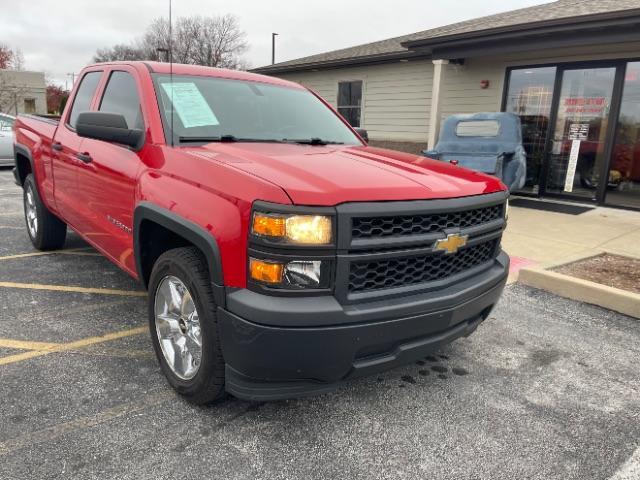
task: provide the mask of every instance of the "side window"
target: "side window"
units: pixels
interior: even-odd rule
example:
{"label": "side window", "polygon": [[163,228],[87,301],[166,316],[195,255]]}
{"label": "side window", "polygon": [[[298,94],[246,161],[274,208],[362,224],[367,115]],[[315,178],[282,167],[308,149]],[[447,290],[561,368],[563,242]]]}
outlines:
{"label": "side window", "polygon": [[132,129],[144,129],[144,125],[141,110],[139,97],[135,80],[129,73],[120,71],[114,71],[110,77],[98,110],[105,112],[122,114],[125,117],[128,127]]}
{"label": "side window", "polygon": [[362,89],[362,81],[352,81],[348,82],[339,82],[338,87],[338,99],[337,106],[338,111],[349,123],[353,127],[360,127],[361,115]]}
{"label": "side window", "polygon": [[0,131],[11,131],[15,120],[9,117],[5,117],[0,115]]}
{"label": "side window", "polygon": [[90,110],[91,103],[103,71],[100,71],[86,73],[81,81],[80,85],[77,91],[69,117],[68,124],[75,129],[77,120],[79,114]]}

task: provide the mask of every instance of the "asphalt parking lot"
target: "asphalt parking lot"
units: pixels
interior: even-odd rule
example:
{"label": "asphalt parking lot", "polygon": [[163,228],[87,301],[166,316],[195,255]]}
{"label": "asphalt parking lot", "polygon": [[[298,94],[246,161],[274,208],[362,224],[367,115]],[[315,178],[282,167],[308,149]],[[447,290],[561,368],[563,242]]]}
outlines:
{"label": "asphalt parking lot", "polygon": [[13,185],[9,169],[0,171],[0,479],[45,478],[94,478],[347,479],[408,478],[433,479],[640,479],[640,322],[627,317],[516,285],[508,286],[498,308],[476,333],[415,364],[347,384],[334,393],[318,397],[269,403],[251,403],[230,399],[208,408],[193,407],[175,396],[164,381],[153,354],[146,326],[145,297],[136,283],[70,232],[64,252],[41,255],[32,249],[23,225],[21,191]]}

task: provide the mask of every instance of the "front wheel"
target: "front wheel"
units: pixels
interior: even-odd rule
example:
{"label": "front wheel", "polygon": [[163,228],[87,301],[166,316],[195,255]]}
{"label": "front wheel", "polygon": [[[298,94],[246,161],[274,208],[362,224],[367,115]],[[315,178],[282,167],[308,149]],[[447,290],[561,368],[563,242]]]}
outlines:
{"label": "front wheel", "polygon": [[36,249],[43,250],[53,250],[61,248],[65,244],[67,225],[48,210],[41,200],[33,175],[29,174],[26,178],[23,187],[23,198],[25,218],[28,234],[33,245]]}
{"label": "front wheel", "polygon": [[224,363],[220,347],[215,305],[206,263],[200,251],[191,247],[170,250],[161,255],[154,266],[149,283],[149,320],[153,346],[162,370],[171,386],[188,400],[197,404],[209,403],[224,397]]}

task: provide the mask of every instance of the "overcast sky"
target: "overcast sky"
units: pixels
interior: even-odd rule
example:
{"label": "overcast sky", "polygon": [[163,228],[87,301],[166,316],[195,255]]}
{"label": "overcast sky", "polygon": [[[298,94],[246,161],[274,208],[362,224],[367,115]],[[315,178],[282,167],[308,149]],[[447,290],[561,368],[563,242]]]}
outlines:
{"label": "overcast sky", "polygon": [[[379,3],[371,0],[237,0],[222,2],[207,0],[173,0],[174,17],[196,14],[211,15],[231,13],[238,16],[241,26],[245,30],[250,48],[245,57],[254,68],[271,62],[271,32],[278,32],[276,61],[286,60],[406,34],[472,18],[542,3],[546,0],[397,0]],[[168,16],[168,0],[1,0],[0,29],[0,42],[22,49],[27,69],[45,71],[50,78],[64,84],[68,72],[78,72],[89,62],[97,48],[130,41],[137,37],[154,17]]]}

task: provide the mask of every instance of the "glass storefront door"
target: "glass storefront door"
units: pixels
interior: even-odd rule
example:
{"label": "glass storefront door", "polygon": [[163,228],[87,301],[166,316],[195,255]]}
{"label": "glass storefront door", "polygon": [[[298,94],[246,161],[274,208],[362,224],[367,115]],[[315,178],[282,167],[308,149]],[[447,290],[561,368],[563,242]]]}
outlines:
{"label": "glass storefront door", "polygon": [[545,192],[583,197],[596,200],[602,167],[607,161],[605,150],[616,68],[611,67],[565,69],[561,73],[561,83],[555,123],[552,128],[550,151],[547,154]]}
{"label": "glass storefront door", "polygon": [[609,173],[610,185],[606,194],[605,203],[617,206],[640,208],[640,62],[628,62],[626,69],[622,93],[622,101],[615,136]]}
{"label": "glass storefront door", "polygon": [[508,89],[506,97],[505,111],[518,115],[521,121],[523,146],[527,155],[526,183],[522,191],[536,194],[539,193],[542,167],[545,156],[545,149],[552,106],[556,70],[555,66],[545,67],[515,69],[511,71],[508,82]]}

